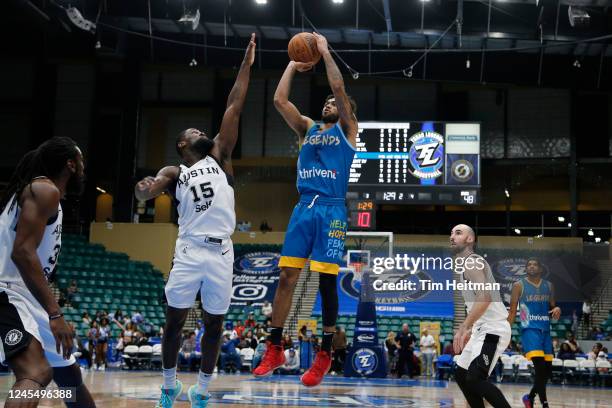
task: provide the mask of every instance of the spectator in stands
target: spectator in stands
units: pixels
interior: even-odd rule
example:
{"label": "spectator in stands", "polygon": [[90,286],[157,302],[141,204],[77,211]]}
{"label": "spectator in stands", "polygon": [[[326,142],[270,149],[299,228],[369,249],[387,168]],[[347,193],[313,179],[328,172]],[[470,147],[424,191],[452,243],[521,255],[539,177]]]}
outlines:
{"label": "spectator in stands", "polygon": [[94,356],[94,351],[96,348],[96,340],[98,336],[98,324],[95,320],[90,323],[90,329],[89,329],[87,334],[88,342],[88,350],[90,354],[90,355]]}
{"label": "spectator in stands", "polygon": [[185,338],[179,351],[179,356],[180,362],[188,366],[190,371],[196,371],[196,366],[199,361],[196,356],[196,336],[194,331],[188,333],[188,336]]}
{"label": "spectator in stands", "polygon": [[290,348],[284,351],[285,357],[285,364],[280,367],[279,370],[280,374],[286,375],[290,375],[299,374],[299,368],[300,364],[299,359],[296,352],[294,348]]}
{"label": "spectator in stands", "polygon": [[571,330],[572,332],[576,332],[578,330],[579,320],[578,315],[576,310],[574,308],[572,315],[572,319]]}
{"label": "spectator in stands", "polygon": [[553,354],[555,355],[559,352],[560,348],[560,343],[558,337],[553,337],[552,341],[553,349]]}
{"label": "spectator in stands", "polygon": [[427,332],[429,331],[425,328],[423,331],[423,334],[420,340],[420,350],[422,354],[422,360],[424,375],[427,376],[434,376],[433,361],[434,356],[436,351],[435,346],[435,341],[432,335]]}
{"label": "spectator in stands", "polygon": [[113,320],[114,319],[119,322],[123,320],[123,313],[120,308],[119,309],[118,307],[113,316]]}
{"label": "spectator in stands", "polygon": [[285,334],[283,338],[283,346],[285,350],[290,349],[288,348],[293,348],[293,341],[290,335],[289,334]]}
{"label": "spectator in stands", "polygon": [[221,352],[220,359],[221,369],[225,372],[240,370],[242,364],[240,356],[236,349],[236,344],[237,346],[239,340],[237,338],[233,339],[226,335],[225,335],[223,339],[223,343],[221,347]]}
{"label": "spectator in stands", "polygon": [[298,332],[298,341],[308,341],[307,326],[305,325],[303,325]]}
{"label": "spectator in stands", "polygon": [[88,312],[84,312],[82,315],[82,322],[88,325],[91,325],[92,320]]}
{"label": "spectator in stands", "polygon": [[254,314],[254,308],[251,301],[247,301],[246,305],[245,306],[242,311],[243,311],[243,319],[241,320],[247,320],[249,315]]}
{"label": "spectator in stands", "polygon": [[593,344],[592,350],[587,354],[587,359],[592,360],[596,360],[598,357],[600,352],[602,351],[603,347],[602,343],[598,343],[600,342]]}
{"label": "spectator in stands", "polygon": [[255,318],[253,313],[250,313],[245,321],[244,326],[247,328],[254,328],[256,324]]}
{"label": "spectator in stands", "polygon": [[320,342],[317,336],[313,333],[311,336],[310,340],[313,352],[313,354],[315,354],[319,352],[321,348],[320,346]]}
{"label": "spectator in stands", "polygon": [[263,316],[264,316],[267,318],[271,318],[273,309],[271,304],[266,300],[263,305],[261,311]]}
{"label": "spectator in stands", "polygon": [[385,341],[385,345],[387,350],[388,357],[388,361],[389,373],[394,373],[395,371],[397,360],[396,362],[397,349],[396,340],[395,342],[396,335],[393,331],[389,331],[387,337]]}
{"label": "spectator in stands", "polygon": [[257,329],[256,327],[256,331],[255,336],[260,343],[265,341],[267,337],[267,333],[266,333],[261,325],[258,325]]}
{"label": "spectator in stands", "polygon": [[333,360],[331,368],[332,372],[340,373],[343,371],[344,363],[346,359],[347,347],[347,341],[346,334],[342,326],[337,326],[337,328],[332,339]]}
{"label": "spectator in stands", "polygon": [[269,331],[269,327],[271,326],[271,318],[267,318],[264,323],[264,329],[267,331]]}
{"label": "spectator in stands", "polygon": [[566,342],[572,350],[573,353],[581,353],[582,351],[580,348],[579,344],[576,339],[574,333],[570,331],[569,331],[565,334],[567,334],[567,338]]}
{"label": "spectator in stands", "polygon": [[138,330],[136,330],[133,339],[132,344],[134,344],[140,347],[140,346],[147,345],[149,344],[149,340],[147,336],[142,332]]}
{"label": "spectator in stands", "polygon": [[59,306],[62,308],[65,307],[68,302],[67,301],[66,297],[65,297],[63,292],[60,292],[59,295],[58,301],[57,301]]}
{"label": "spectator in stands", "polygon": [[236,321],[234,325],[234,330],[236,334],[235,337],[239,339],[242,338],[243,333],[245,329],[245,326],[238,321]]}
{"label": "spectator in stands", "polygon": [[264,233],[272,231],[272,229],[268,224],[267,220],[263,220],[261,224],[260,225],[260,230],[263,234]]}
{"label": "spectator in stands", "polygon": [[70,285],[67,287],[66,292],[66,299],[69,304],[72,305],[73,300],[74,296],[78,293],[78,288],[76,280],[72,279]]}
{"label": "spectator in stands", "polygon": [[[402,327],[402,332],[397,335],[395,340],[399,356],[398,361],[397,372],[398,378],[401,378],[406,372],[410,378],[413,378],[414,364],[413,346],[416,341],[415,337],[409,330],[408,324],[404,323]],[[407,371],[405,370],[407,365]]]}
{"label": "spectator in stands", "polygon": [[203,334],[203,324],[202,320],[197,320],[196,323],[195,331],[196,337],[196,342],[198,337],[201,337],[201,331]]}
{"label": "spectator in stands", "polygon": [[234,338],[236,335],[236,333],[234,329],[233,324],[232,322],[226,322],[225,329],[222,334],[222,336],[226,336],[226,335],[230,338]]}
{"label": "spectator in stands", "polygon": [[[608,361],[607,354],[607,349],[603,348],[599,353],[597,357],[596,363],[599,362],[603,362]],[[601,367],[596,370],[601,374],[605,374],[609,372],[608,368]]]}
{"label": "spectator in stands", "polygon": [[257,348],[258,342],[254,335],[253,337],[253,332],[250,330],[248,330],[245,335],[245,339],[248,343],[248,347],[252,348],[254,350]]}
{"label": "spectator in stands", "polygon": [[450,342],[447,343],[444,349],[442,354],[446,354],[449,355],[454,356],[455,354],[453,346],[453,339],[451,339]]}
{"label": "spectator in stands", "polygon": [[582,309],[582,313],[583,321],[585,326],[583,327],[589,328],[591,323],[591,303],[590,299],[586,299],[583,304]]}
{"label": "spectator in stands", "polygon": [[596,340],[600,341],[605,340],[605,334],[602,329],[601,327],[594,327],[593,330],[592,340]]}
{"label": "spectator in stands", "polygon": [[559,353],[557,354],[557,358],[563,360],[575,360],[575,354],[572,350],[568,342],[564,342],[561,346]]}
{"label": "spectator in stands", "polygon": [[107,360],[108,342],[110,338],[111,331],[110,324],[107,318],[105,316],[101,321],[97,334],[96,339],[96,365],[98,370],[103,371],[105,370],[107,364]]}
{"label": "spectator in stands", "polygon": [[134,314],[132,315],[131,320],[135,325],[138,325],[144,322],[144,320],[143,316],[140,311],[141,310],[136,310]]}
{"label": "spectator in stands", "polygon": [[91,355],[84,345],[81,338],[78,335],[74,324],[71,322],[68,324],[72,331],[73,341],[73,345],[75,353],[75,358],[82,358],[86,360],[87,365],[87,369],[91,369],[92,365],[92,359]]}
{"label": "spectator in stands", "polygon": [[267,345],[265,341],[260,341],[255,351],[252,361],[252,370],[256,368],[259,364],[267,348]]}

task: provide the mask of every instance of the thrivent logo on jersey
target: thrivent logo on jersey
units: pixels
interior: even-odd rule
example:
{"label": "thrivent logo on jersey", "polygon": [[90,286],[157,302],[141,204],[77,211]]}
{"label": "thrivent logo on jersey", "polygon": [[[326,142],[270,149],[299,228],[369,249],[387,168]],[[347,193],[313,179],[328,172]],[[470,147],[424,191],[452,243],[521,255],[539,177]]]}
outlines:
{"label": "thrivent logo on jersey", "polygon": [[336,146],[340,144],[340,138],[334,135],[316,134],[305,138],[303,145],[307,145],[308,144],[313,145],[332,146]]}
{"label": "thrivent logo on jersey", "polygon": [[312,178],[317,177],[332,179],[336,179],[337,174],[336,170],[330,170],[315,168],[309,169],[300,169],[298,173],[301,179],[308,179]]}

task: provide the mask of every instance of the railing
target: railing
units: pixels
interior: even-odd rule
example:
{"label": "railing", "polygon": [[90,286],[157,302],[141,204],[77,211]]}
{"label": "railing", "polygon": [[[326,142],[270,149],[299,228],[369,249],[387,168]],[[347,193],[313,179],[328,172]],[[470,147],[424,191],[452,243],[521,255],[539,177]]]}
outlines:
{"label": "railing", "polygon": [[297,333],[297,329],[298,319],[301,312],[302,306],[302,302],[305,296],[308,289],[308,284],[311,278],[312,274],[309,266],[305,272],[305,276],[302,282],[302,285],[300,293],[292,312],[288,325],[288,333],[294,334]]}

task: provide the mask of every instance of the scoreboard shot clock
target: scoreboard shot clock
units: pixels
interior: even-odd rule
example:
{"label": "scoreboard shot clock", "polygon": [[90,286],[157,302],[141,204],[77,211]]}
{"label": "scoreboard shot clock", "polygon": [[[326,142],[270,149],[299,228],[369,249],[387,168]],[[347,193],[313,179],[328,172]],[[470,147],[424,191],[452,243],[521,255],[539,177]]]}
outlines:
{"label": "scoreboard shot clock", "polygon": [[[357,151],[350,170],[348,197],[358,203],[367,198],[376,203],[432,205],[478,205],[480,200],[480,123],[422,122],[360,122],[356,141]],[[361,219],[351,220],[351,225],[366,224],[367,215],[362,215]]]}
{"label": "scoreboard shot clock", "polygon": [[348,200],[349,230],[356,230],[365,231],[372,230],[376,230],[376,203],[372,200]]}

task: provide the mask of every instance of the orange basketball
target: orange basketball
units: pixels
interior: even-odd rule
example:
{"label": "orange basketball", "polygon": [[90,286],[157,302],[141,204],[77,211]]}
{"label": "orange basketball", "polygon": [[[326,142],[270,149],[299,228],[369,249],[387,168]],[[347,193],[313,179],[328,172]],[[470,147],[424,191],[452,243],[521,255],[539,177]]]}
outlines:
{"label": "orange basketball", "polygon": [[321,56],[317,48],[315,36],[311,33],[303,32],[297,34],[292,37],[288,45],[288,53],[291,60],[298,62],[306,62],[304,63],[312,62],[315,64],[320,60]]}

